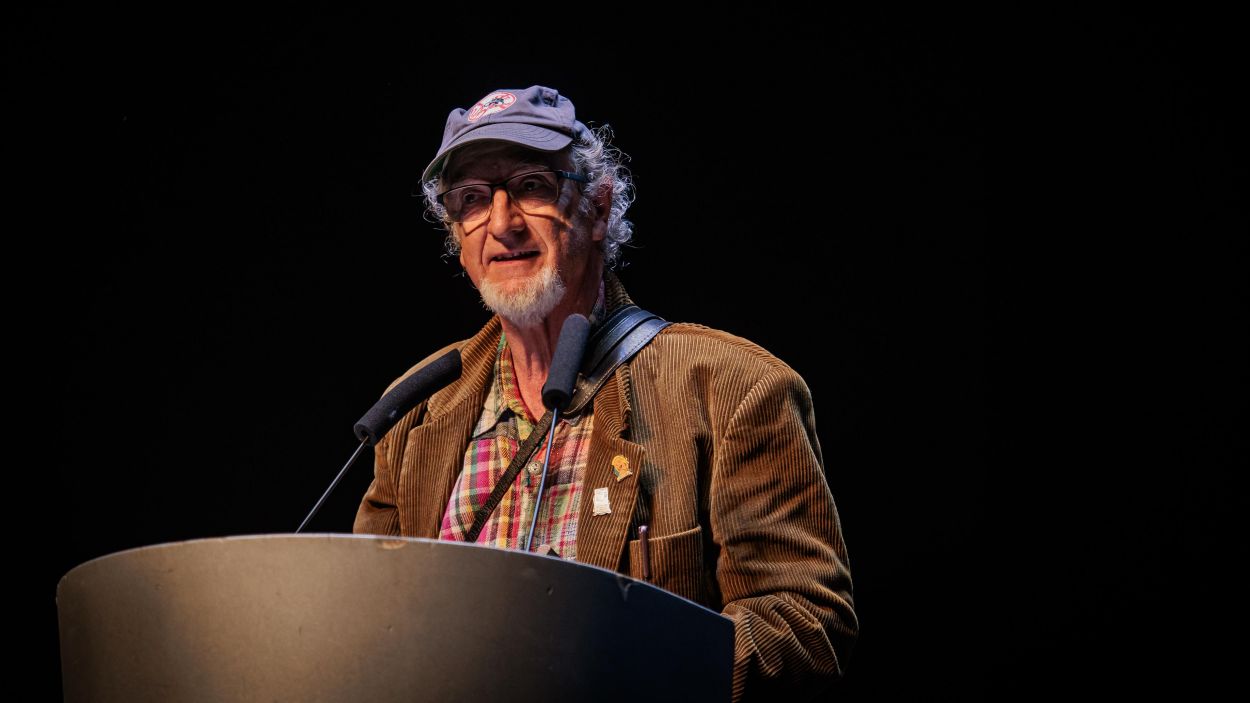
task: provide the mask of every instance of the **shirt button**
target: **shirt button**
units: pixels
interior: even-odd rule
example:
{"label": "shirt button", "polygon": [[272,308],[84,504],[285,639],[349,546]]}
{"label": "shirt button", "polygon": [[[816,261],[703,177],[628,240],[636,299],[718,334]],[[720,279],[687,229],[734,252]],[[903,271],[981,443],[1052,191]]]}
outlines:
{"label": "shirt button", "polygon": [[532,462],[527,466],[529,473],[533,474],[537,474],[541,468],[541,464],[538,462]]}

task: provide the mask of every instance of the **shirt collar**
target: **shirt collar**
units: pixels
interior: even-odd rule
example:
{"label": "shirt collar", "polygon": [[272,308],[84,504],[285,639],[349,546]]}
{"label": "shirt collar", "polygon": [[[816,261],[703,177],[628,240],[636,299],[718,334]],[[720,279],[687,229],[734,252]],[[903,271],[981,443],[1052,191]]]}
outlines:
{"label": "shirt collar", "polygon": [[506,335],[501,331],[491,378],[490,390],[483,404],[483,411],[473,432],[473,436],[477,436],[493,428],[503,417],[505,413],[509,411],[522,418],[526,417],[513,370],[511,354],[506,341]]}

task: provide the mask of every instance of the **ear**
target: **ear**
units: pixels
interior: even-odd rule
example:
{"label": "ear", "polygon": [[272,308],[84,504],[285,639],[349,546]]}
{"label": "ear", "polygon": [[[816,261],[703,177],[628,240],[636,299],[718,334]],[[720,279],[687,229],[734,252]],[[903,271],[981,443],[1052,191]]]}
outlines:
{"label": "ear", "polygon": [[594,205],[592,213],[593,221],[591,232],[593,241],[604,241],[606,235],[612,202],[612,181],[601,184],[590,196]]}
{"label": "ear", "polygon": [[463,269],[465,268],[464,264],[465,258],[465,248],[463,244],[463,237],[458,228],[458,223],[451,222],[447,225],[449,229],[450,235],[454,238],[457,245],[457,259]]}
{"label": "ear", "polygon": [[453,233],[460,241],[459,252],[457,258],[464,276],[469,282],[474,289],[478,288],[469,273],[467,266],[465,264],[466,250],[463,244],[463,237],[461,232],[455,229],[460,225],[452,223]]}

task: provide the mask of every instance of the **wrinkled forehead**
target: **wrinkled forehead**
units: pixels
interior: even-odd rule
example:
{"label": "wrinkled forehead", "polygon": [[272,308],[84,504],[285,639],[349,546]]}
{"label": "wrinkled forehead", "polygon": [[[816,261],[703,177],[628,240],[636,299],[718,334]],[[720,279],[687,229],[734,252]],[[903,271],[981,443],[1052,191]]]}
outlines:
{"label": "wrinkled forehead", "polygon": [[566,169],[571,166],[571,159],[567,151],[545,152],[529,149],[509,142],[485,141],[460,148],[450,157],[443,173],[444,182],[449,183],[469,179],[496,182],[525,168],[547,168]]}

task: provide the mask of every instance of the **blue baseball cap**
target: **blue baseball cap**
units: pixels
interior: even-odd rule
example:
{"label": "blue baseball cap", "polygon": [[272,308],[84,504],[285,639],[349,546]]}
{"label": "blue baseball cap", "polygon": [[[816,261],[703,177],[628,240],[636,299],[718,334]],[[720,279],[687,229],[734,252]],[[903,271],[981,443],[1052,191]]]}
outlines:
{"label": "blue baseball cap", "polygon": [[575,111],[572,102],[552,88],[536,85],[522,90],[504,89],[493,91],[468,109],[460,108],[453,109],[448,116],[441,145],[437,154],[423,172],[421,181],[428,181],[441,171],[451,153],[468,144],[483,140],[491,140],[511,142],[539,151],[554,152],[563,149],[587,130],[586,126],[575,118]]}

